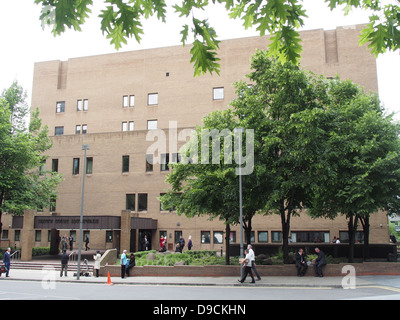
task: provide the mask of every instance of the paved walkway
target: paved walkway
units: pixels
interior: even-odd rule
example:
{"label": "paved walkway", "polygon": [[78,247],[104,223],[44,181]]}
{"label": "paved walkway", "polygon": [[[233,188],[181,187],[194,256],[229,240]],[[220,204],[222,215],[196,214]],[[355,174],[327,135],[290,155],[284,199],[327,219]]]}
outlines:
{"label": "paved walkway", "polygon": [[[268,287],[317,287],[342,288],[342,283],[343,277],[324,277],[322,278],[310,276],[300,277],[281,277],[279,276],[265,277],[253,284],[250,283],[251,279],[249,277],[244,284],[238,283],[238,277],[146,277],[135,276],[122,279],[119,277],[110,277],[111,283],[115,285],[159,285],[194,286],[245,286]],[[5,274],[1,274],[0,281],[11,281],[15,280],[24,281],[46,281],[51,280],[60,282],[102,284],[107,285],[108,277],[81,277],[78,281],[73,271],[69,272],[67,277],[60,277],[58,270],[46,268],[42,270],[10,269],[10,277],[5,278]],[[356,278],[356,286],[365,286],[373,284],[371,281],[359,278]]]}

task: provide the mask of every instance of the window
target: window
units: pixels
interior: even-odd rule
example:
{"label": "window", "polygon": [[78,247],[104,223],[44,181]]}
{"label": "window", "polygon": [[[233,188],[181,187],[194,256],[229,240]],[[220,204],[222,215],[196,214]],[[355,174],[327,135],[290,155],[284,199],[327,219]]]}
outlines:
{"label": "window", "polygon": [[123,122],[122,123],[122,131],[124,132],[128,131],[129,128],[129,131],[134,131],[134,121],[128,121],[130,122],[125,121]]}
{"label": "window", "polygon": [[158,105],[158,93],[152,93],[148,94],[148,106],[157,105]]}
{"label": "window", "polygon": [[93,157],[87,157],[86,170],[86,174],[92,174],[93,172]]}
{"label": "window", "polygon": [[297,231],[295,232],[291,232],[291,241],[295,243],[309,242],[316,243],[329,243],[329,232],[319,231]]}
{"label": "window", "polygon": [[41,164],[39,168],[39,175],[43,175],[46,169],[45,168],[46,160],[41,160]]}
{"label": "window", "polygon": [[122,156],[122,172],[124,173],[129,172],[129,164],[130,156]]}
{"label": "window", "polygon": [[123,106],[122,104],[123,108],[129,107],[128,106],[128,96],[123,96]]}
{"label": "window", "polygon": [[82,124],[84,125],[76,125],[75,135],[76,134],[86,134],[87,132],[87,124]]}
{"label": "window", "polygon": [[179,240],[182,235],[182,231],[180,229],[179,231],[175,231],[174,234],[174,242],[175,244],[179,242]]}
{"label": "window", "polygon": [[59,101],[61,102],[57,102],[56,105],[56,113],[61,113],[65,112],[65,101]]}
{"label": "window", "polygon": [[211,235],[210,231],[202,231],[201,234],[201,244],[210,244]]}
{"label": "window", "polygon": [[158,126],[158,121],[156,120],[148,120],[147,123],[147,129],[150,130],[156,130]]}
{"label": "window", "polygon": [[129,98],[129,107],[134,107],[135,103],[135,97],[134,95],[130,95]]}
{"label": "window", "polygon": [[58,172],[59,159],[52,159],[52,172]]}
{"label": "window", "polygon": [[230,241],[231,243],[235,243],[236,241],[236,231],[231,231],[230,234]]}
{"label": "window", "polygon": [[57,126],[59,127],[55,127],[55,136],[59,136],[64,134],[64,127],[62,126]]}
{"label": "window", "polygon": [[41,230],[35,230],[35,240],[36,242],[40,242],[41,240]]}
{"label": "window", "polygon": [[152,172],[153,170],[153,155],[147,154],[146,157],[146,172]]}
{"label": "window", "polygon": [[135,209],[135,194],[126,194],[126,210],[135,211],[136,207]]}
{"label": "window", "polygon": [[147,211],[148,207],[148,195],[146,194],[138,194],[138,210],[139,212],[143,211]]}
{"label": "window", "polygon": [[214,238],[213,236],[214,242],[214,244],[222,244],[224,243],[223,238],[223,232],[219,231],[215,231],[214,234]]}
{"label": "window", "polygon": [[49,211],[51,212],[55,212],[56,210],[56,198],[52,197],[50,200]]}
{"label": "window", "polygon": [[267,243],[268,241],[268,232],[266,231],[259,231],[258,234],[258,242],[261,243]]}
{"label": "window", "polygon": [[169,163],[169,154],[161,154],[161,159],[160,170],[163,171],[168,171],[169,169],[168,165]]}
{"label": "window", "polygon": [[113,241],[113,231],[106,231],[106,243],[112,243]]}
{"label": "window", "polygon": [[[339,239],[341,243],[349,243],[349,238],[348,231],[340,231],[339,234]],[[356,243],[364,243],[364,235],[363,231],[356,231],[355,237]]]}
{"label": "window", "polygon": [[15,230],[14,235],[14,241],[20,241],[21,230]]}
{"label": "window", "polygon": [[1,239],[4,240],[8,240],[9,234],[8,235],[8,230],[3,230],[1,235]]}
{"label": "window", "polygon": [[88,111],[88,99],[79,99],[81,100],[77,100],[77,111]]}
{"label": "window", "polygon": [[80,159],[78,158],[74,158],[73,161],[73,175],[78,175],[79,173],[79,163]]}
{"label": "window", "polygon": [[224,88],[222,87],[218,88],[213,88],[213,100],[223,100],[224,98]]}
{"label": "window", "polygon": [[281,242],[281,231],[272,231],[272,242],[278,243],[276,242]]}

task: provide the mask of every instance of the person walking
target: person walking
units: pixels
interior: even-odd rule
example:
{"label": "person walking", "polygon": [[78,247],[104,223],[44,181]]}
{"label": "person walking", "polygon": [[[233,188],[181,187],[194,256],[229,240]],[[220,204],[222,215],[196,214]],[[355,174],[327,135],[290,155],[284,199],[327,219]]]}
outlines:
{"label": "person walking", "polygon": [[85,251],[90,250],[90,248],[88,246],[89,242],[89,238],[88,235],[86,235],[85,240]]}
{"label": "person walking", "polygon": [[188,245],[188,250],[190,251],[193,245],[191,238],[192,238],[191,235],[189,235],[188,239],[188,243],[187,247]]}
{"label": "person walking", "polygon": [[125,277],[127,261],[127,257],[126,256],[127,250],[123,250],[123,254],[122,252],[120,259],[121,265],[121,278],[124,279]]}
{"label": "person walking", "polygon": [[246,248],[245,252],[246,256],[244,260],[242,262],[243,266],[245,269],[245,271],[242,278],[239,280],[237,280],[241,283],[243,283],[245,280],[248,274],[249,274],[252,279],[252,282],[250,283],[255,283],[255,281],[254,277],[252,273],[252,269],[251,256]]}
{"label": "person walking", "polygon": [[98,251],[97,250],[96,255],[93,256],[95,262],[94,264],[94,268],[96,275],[96,277],[99,277],[100,264],[101,256],[100,251]]}
{"label": "person walking", "polygon": [[60,276],[61,278],[64,270],[64,274],[66,278],[67,276],[67,272],[68,266],[69,256],[66,252],[66,250],[63,250],[61,257],[61,267]]}
{"label": "person walking", "polygon": [[260,281],[261,279],[261,278],[256,268],[255,259],[255,254],[252,248],[252,245],[249,244],[247,248],[249,253],[251,257],[252,272],[253,270],[257,278],[257,281]]}
{"label": "person walking", "polygon": [[6,277],[9,277],[9,274],[11,262],[11,249],[9,246],[5,252],[3,258],[3,262],[6,269]]}
{"label": "person walking", "polygon": [[183,235],[181,235],[178,242],[179,244],[179,249],[182,254],[183,250],[183,249],[185,245],[185,241],[183,237],[181,236]]}

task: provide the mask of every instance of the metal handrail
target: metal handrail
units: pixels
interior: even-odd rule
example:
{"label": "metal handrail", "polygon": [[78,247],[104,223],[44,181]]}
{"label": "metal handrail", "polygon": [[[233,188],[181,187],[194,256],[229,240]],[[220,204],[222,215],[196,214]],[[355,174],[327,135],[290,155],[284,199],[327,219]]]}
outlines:
{"label": "metal handrail", "polygon": [[76,252],[72,251],[69,255],[69,262],[73,262],[73,264],[76,260]]}
{"label": "metal handrail", "polygon": [[10,256],[10,260],[16,262],[14,261],[19,261],[21,257],[21,251],[19,250],[17,250],[13,252]]}

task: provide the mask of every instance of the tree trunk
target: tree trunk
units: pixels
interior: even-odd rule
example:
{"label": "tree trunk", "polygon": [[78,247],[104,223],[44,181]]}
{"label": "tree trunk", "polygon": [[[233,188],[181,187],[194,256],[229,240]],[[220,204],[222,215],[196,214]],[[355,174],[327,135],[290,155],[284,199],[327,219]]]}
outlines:
{"label": "tree trunk", "polygon": [[370,258],[369,243],[370,225],[369,220],[369,216],[365,216],[367,217],[360,218],[361,223],[363,227],[364,240],[363,251],[363,259],[366,260]]}
{"label": "tree trunk", "polygon": [[228,222],[226,220],[226,228],[225,232],[226,248],[225,260],[225,264],[228,265],[230,264],[230,226]]}
{"label": "tree trunk", "polygon": [[286,211],[284,207],[284,200],[281,200],[281,207],[280,211],[282,228],[282,242],[283,260],[284,264],[289,264],[289,251],[288,240],[290,228],[290,216],[291,212],[287,209],[287,214],[286,216]]}
{"label": "tree trunk", "polygon": [[357,228],[358,216],[359,215],[350,215],[349,218],[348,226],[349,240],[349,245],[348,262],[353,264],[354,260],[355,238]]}

